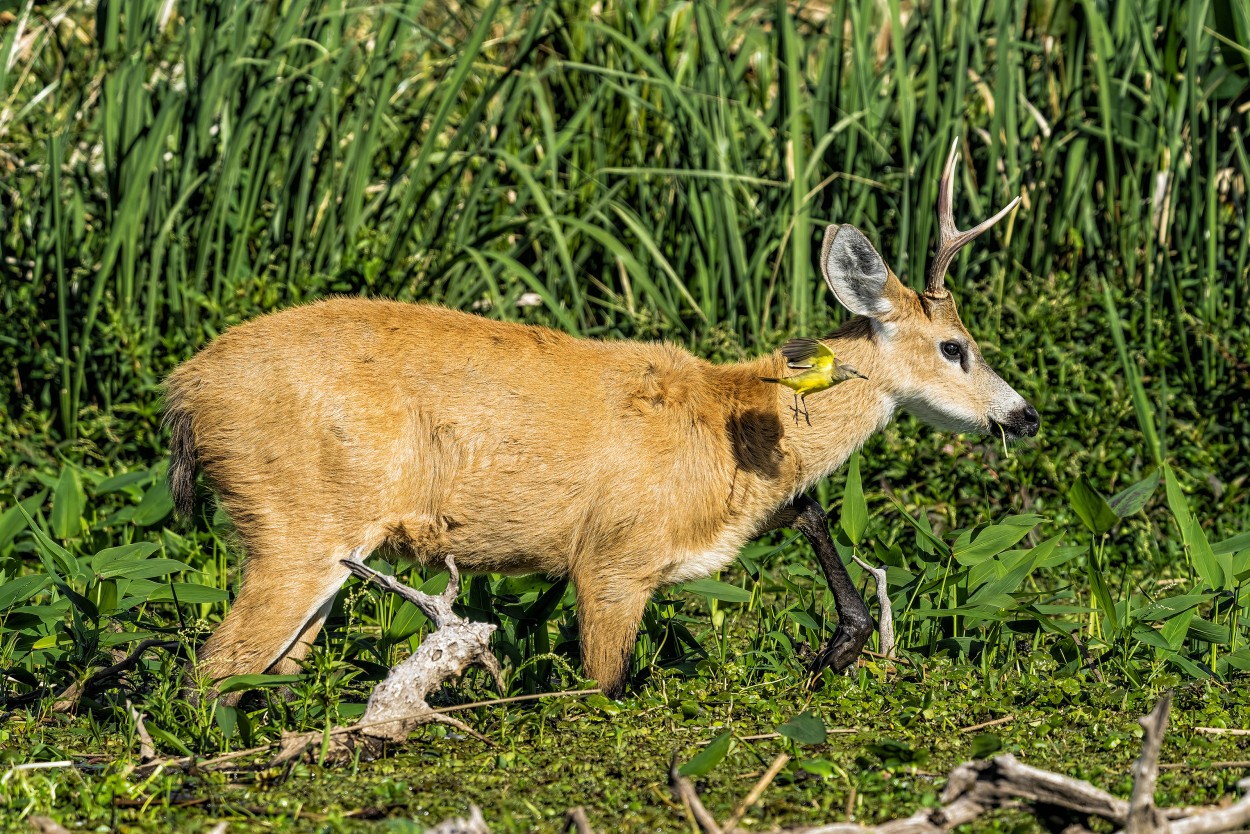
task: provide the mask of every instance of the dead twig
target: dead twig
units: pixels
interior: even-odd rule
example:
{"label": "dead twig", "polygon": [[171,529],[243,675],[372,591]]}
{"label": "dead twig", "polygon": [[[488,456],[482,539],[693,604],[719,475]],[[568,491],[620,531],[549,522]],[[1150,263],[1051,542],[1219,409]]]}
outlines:
{"label": "dead twig", "polygon": [[669,779],[670,789],[675,797],[684,807],[689,815],[705,834],[722,834],[722,830],[711,813],[707,811],[692,783],[684,776],[679,773],[676,754],[670,764]]}
{"label": "dead twig", "polygon": [[33,829],[41,834],[70,834],[70,831],[49,817],[37,815],[33,815],[28,818],[28,822]]}
{"label": "dead twig", "polygon": [[571,831],[575,834],[595,834],[584,809],[581,805],[569,810],[566,815],[566,824],[564,830],[565,833]]}
{"label": "dead twig", "polygon": [[144,715],[134,708],[128,698],[125,703],[128,711],[135,725],[136,734],[140,743],[140,763],[147,763],[156,758],[155,746],[151,737],[146,728]]}
{"label": "dead twig", "polygon": [[1010,715],[987,721],[958,729],[958,732],[964,734],[973,732],[1013,721],[1015,717]]}
{"label": "dead twig", "polygon": [[136,666],[144,653],[150,648],[175,649],[179,646],[179,642],[151,638],[141,641],[129,655],[111,666],[97,670],[82,680],[67,687],[57,698],[52,707],[52,712],[68,712],[75,709],[82,696],[92,687],[122,674]]}
{"label": "dead twig", "polygon": [[1154,806],[1154,792],[1158,775],[1158,760],[1171,706],[1172,695],[1170,691],[1162,695],[1152,713],[1138,720],[1144,730],[1142,752],[1132,768],[1134,784],[1124,831],[1128,834],[1164,834],[1168,828],[1167,822]]}
{"label": "dead twig", "polygon": [[746,796],[739,804],[724,825],[723,829],[726,834],[732,834],[749,809],[758,802],[767,788],[790,760],[789,754],[782,753],[778,755]]}
{"label": "dead twig", "polygon": [[852,552],[852,558],[861,568],[872,575],[874,579],[880,614],[878,627],[880,647],[880,653],[887,659],[893,659],[895,648],[895,636],[894,632],[892,606],[888,596],[887,573],[884,568],[873,567],[864,561],[856,554]]}

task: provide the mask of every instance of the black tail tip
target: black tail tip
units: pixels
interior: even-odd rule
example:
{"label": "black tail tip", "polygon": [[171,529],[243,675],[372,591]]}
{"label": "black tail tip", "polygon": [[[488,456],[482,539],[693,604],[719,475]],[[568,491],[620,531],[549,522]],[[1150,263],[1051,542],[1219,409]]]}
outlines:
{"label": "black tail tip", "polygon": [[195,439],[190,414],[185,412],[175,411],[168,414],[167,421],[171,429],[170,460],[168,471],[168,485],[178,516],[184,520],[192,518],[195,509],[197,460]]}

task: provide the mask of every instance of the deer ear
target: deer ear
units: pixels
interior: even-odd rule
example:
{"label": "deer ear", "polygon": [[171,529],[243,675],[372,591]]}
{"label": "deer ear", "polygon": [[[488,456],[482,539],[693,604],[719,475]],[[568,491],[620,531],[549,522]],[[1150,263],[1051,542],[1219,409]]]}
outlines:
{"label": "deer ear", "polygon": [[854,314],[880,318],[889,314],[894,307],[885,294],[889,272],[881,256],[861,231],[850,225],[830,225],[826,229],[821,256],[821,268],[827,284],[839,302]]}

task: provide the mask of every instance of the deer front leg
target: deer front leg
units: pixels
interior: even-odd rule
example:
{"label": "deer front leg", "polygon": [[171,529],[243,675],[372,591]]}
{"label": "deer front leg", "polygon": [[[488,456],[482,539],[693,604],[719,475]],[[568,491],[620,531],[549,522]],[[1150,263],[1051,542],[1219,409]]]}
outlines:
{"label": "deer front leg", "polygon": [[795,516],[785,524],[802,532],[814,548],[834,598],[839,624],[831,640],[822,647],[814,661],[807,667],[814,676],[828,666],[839,672],[856,661],[874,628],[868,607],[856,589],[834,546],[828,527],[826,516],[820,504],[805,494],[796,499],[792,506]]}

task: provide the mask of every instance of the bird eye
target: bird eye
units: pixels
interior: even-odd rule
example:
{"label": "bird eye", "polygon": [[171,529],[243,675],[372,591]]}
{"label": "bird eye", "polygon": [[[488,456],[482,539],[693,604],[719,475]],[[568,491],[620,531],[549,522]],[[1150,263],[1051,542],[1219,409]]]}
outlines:
{"label": "bird eye", "polygon": [[940,346],[942,352],[945,358],[951,361],[959,361],[962,359],[963,351],[962,345],[955,341],[944,341]]}

